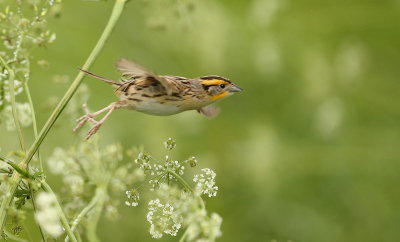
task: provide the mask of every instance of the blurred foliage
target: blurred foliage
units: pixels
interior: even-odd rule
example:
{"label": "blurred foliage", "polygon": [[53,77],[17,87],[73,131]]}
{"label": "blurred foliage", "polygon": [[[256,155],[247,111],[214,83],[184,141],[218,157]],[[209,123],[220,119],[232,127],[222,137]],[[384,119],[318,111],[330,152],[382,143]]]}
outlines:
{"label": "blurred foliage", "polygon": [[[184,158],[194,154],[199,161],[216,171],[220,198],[206,201],[210,210],[218,212],[223,217],[221,241],[396,241],[399,237],[399,210],[400,196],[396,191],[400,182],[400,170],[398,141],[400,137],[400,105],[398,101],[399,83],[400,35],[399,28],[400,1],[394,0],[381,2],[369,0],[332,1],[300,0],[273,0],[169,1],[131,0],[127,6],[123,16],[92,71],[109,78],[118,79],[113,63],[120,57],[132,59],[158,73],[192,77],[213,74],[229,77],[246,91],[218,103],[223,112],[216,118],[209,120],[192,111],[168,117],[156,117],[125,110],[116,111],[101,130],[103,144],[119,141],[124,147],[143,146],[162,154],[161,143],[168,137],[174,137],[180,145],[176,155]],[[50,108],[65,92],[68,81],[74,77],[102,31],[113,1],[65,1],[56,19],[48,23],[57,34],[57,41],[45,49],[37,50],[35,63],[45,59],[46,69],[33,64],[30,83],[35,104],[40,106],[38,121],[41,127],[50,114]],[[101,221],[99,235],[104,241],[151,241],[147,224],[144,220],[146,211],[125,207],[117,222]],[[42,147],[42,154],[47,158],[56,146],[67,147],[78,139],[71,131],[73,125],[65,112]],[[90,78],[85,78],[91,92],[88,104],[94,111],[116,99],[109,86]],[[3,151],[19,147],[14,133],[7,131],[2,124],[0,146]],[[53,184],[61,183],[60,179],[50,177]],[[175,240],[165,237],[160,241]]]}

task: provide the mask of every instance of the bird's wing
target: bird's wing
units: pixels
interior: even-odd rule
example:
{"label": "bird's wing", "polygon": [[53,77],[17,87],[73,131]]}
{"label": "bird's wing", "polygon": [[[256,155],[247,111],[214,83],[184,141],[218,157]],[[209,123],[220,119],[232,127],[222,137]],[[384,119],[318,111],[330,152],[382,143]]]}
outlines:
{"label": "bird's wing", "polygon": [[217,107],[210,105],[203,107],[199,109],[197,109],[197,111],[207,117],[211,118],[215,117],[220,113],[220,109]]}
{"label": "bird's wing", "polygon": [[159,82],[166,90],[168,95],[170,95],[174,93],[180,93],[180,91],[178,87],[172,82],[166,78],[163,77],[155,74],[141,66],[129,60],[125,59],[120,59],[116,64],[117,70],[122,73],[123,76],[132,77],[153,77],[150,79],[154,79],[154,80]]}

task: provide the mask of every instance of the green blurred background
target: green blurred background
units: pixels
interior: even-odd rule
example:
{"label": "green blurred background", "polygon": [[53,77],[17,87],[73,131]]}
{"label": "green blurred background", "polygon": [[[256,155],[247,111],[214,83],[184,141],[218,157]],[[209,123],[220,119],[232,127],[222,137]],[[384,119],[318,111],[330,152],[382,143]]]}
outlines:
{"label": "green blurred background", "polygon": [[[192,111],[168,117],[158,117],[125,110],[116,111],[101,130],[101,142],[105,144],[120,142],[125,147],[140,146],[159,157],[165,155],[162,142],[169,137],[175,138],[178,144],[173,156],[180,159],[193,155],[198,158],[200,167],[209,167],[217,171],[218,197],[206,200],[209,211],[218,212],[223,218],[221,241],[400,241],[399,148],[400,130],[399,75],[400,46],[400,1],[346,0],[248,0],[194,1],[188,6],[188,1],[144,1],[130,0],[113,34],[91,70],[100,75],[116,80],[119,76],[114,67],[115,61],[122,57],[134,60],[158,73],[191,77],[214,74],[227,77],[246,90],[216,104],[223,110],[218,117],[210,120]],[[64,1],[60,19],[50,19],[50,28],[57,33],[57,41],[48,48],[34,51],[35,60],[46,59],[51,67],[45,71],[37,65],[33,65],[31,85],[35,104],[39,107],[38,119],[40,128],[49,116],[48,102],[63,95],[68,85],[52,81],[55,75],[67,75],[71,81],[90,52],[102,31],[113,5],[112,0],[103,2],[77,1]],[[121,218],[115,222],[102,219],[98,232],[103,241],[151,241],[145,216],[145,205],[139,208],[121,207]],[[64,113],[42,146],[42,154],[47,158],[57,146],[68,147],[76,140],[69,117]],[[100,109],[116,99],[111,88],[107,85],[91,78],[85,78],[91,94],[88,104],[92,110]],[[1,127],[1,143],[3,150],[19,147],[14,133],[7,132]],[[62,184],[58,178],[49,176],[53,185]],[[174,241],[177,239],[165,236],[160,241]]]}

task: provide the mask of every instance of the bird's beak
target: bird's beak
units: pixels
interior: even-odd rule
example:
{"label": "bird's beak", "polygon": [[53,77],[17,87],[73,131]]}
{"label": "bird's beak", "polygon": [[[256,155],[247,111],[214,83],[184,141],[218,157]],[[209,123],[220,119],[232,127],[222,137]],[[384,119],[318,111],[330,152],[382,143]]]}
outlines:
{"label": "bird's beak", "polygon": [[243,90],[243,89],[234,84],[231,84],[228,88],[227,90],[230,92],[239,92]]}

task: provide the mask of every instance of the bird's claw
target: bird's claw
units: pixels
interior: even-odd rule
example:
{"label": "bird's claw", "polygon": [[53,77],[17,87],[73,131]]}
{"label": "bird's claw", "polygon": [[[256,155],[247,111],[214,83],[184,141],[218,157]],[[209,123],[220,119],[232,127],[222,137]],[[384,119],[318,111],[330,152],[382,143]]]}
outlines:
{"label": "bird's claw", "polygon": [[75,132],[78,130],[88,121],[95,124],[97,123],[97,121],[93,119],[93,115],[89,114],[87,114],[77,119],[76,122],[78,123],[76,127],[72,130]]}
{"label": "bird's claw", "polygon": [[[76,120],[77,124],[75,128],[73,130],[74,132],[78,130],[88,121],[94,124],[94,125],[89,131],[86,137],[86,141],[87,140],[98,131],[101,126],[110,115],[118,106],[116,106],[117,102],[115,102],[104,108],[96,112],[92,113],[91,114],[85,103],[83,106],[83,108],[86,114]],[[108,111],[106,115],[99,121],[97,121],[93,118],[105,112]]]}
{"label": "bird's claw", "polygon": [[97,122],[89,131],[86,137],[84,138],[87,140],[98,131],[103,123],[101,122]]}
{"label": "bird's claw", "polygon": [[90,122],[95,124],[99,123],[97,121],[93,119],[96,115],[95,115],[91,113],[90,112],[86,104],[83,104],[83,107],[82,107],[85,113],[86,114],[82,116],[75,121],[78,123],[74,129],[73,128],[73,132],[75,132],[81,128],[85,123],[89,121]]}

